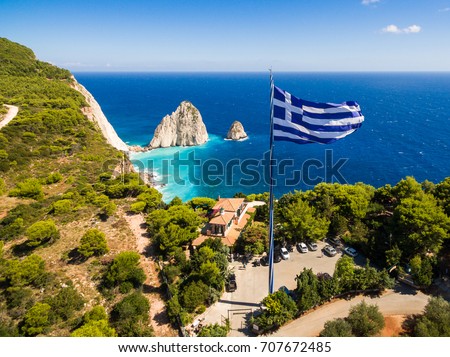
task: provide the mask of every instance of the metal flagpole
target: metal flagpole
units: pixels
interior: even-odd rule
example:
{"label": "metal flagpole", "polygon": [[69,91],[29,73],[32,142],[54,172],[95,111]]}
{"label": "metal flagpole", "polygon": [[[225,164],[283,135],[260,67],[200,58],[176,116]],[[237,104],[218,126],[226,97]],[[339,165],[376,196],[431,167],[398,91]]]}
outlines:
{"label": "metal flagpole", "polygon": [[273,264],[274,256],[274,245],[273,222],[274,209],[273,204],[274,199],[273,196],[273,163],[272,163],[274,143],[273,126],[273,104],[274,86],[272,72],[270,68],[270,83],[271,87],[270,96],[270,142],[269,165],[269,294],[272,294],[274,290],[274,268]]}

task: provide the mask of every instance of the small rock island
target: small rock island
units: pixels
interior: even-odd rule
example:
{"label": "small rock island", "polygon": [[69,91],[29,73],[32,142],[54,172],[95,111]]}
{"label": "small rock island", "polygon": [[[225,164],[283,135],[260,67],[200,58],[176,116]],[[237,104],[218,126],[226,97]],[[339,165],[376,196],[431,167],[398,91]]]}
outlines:
{"label": "small rock island", "polygon": [[238,121],[234,121],[231,126],[227,134],[226,139],[233,140],[241,140],[247,138],[248,136],[244,130],[242,123]]}
{"label": "small rock island", "polygon": [[171,115],[167,115],[161,120],[160,124],[156,127],[153,138],[148,146],[149,149],[158,148],[164,148],[174,146],[194,146],[203,144],[208,141],[208,134],[199,111],[193,104],[188,101],[183,101]]}

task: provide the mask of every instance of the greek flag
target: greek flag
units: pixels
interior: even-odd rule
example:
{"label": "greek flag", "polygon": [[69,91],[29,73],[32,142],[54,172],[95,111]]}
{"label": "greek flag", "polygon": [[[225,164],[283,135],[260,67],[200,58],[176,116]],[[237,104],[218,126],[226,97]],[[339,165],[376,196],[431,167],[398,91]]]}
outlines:
{"label": "greek flag", "polygon": [[361,112],[358,103],[351,101],[344,102],[340,104],[311,102],[296,97],[274,85],[273,90],[273,140],[284,141],[288,141],[300,144],[314,143],[329,144],[341,139],[357,130],[362,124],[364,117]]}

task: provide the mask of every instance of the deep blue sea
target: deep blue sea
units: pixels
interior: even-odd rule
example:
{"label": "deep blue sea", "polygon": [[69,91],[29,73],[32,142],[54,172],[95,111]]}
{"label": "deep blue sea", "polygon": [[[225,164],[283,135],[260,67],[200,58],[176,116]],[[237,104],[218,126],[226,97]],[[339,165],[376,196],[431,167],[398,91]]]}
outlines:
{"label": "deep blue sea", "polygon": [[[143,165],[158,175],[158,180],[166,183],[160,187],[167,201],[177,195],[185,200],[196,196],[229,197],[237,192],[258,193],[268,190],[266,173],[267,161],[262,161],[269,147],[270,113],[270,93],[268,73],[75,73],[76,77],[95,97],[120,137],[129,144],[146,145],[152,138],[154,129],[165,115],[173,113],[182,100],[189,100],[199,109],[210,136],[208,143],[199,147],[158,149],[145,153],[131,154],[136,166]],[[274,154],[278,167],[276,196],[297,189],[306,189],[323,180],[367,183],[379,187],[389,183],[393,185],[406,176],[413,176],[419,181],[428,180],[438,182],[450,175],[450,73],[274,73],[275,85],[299,97],[313,101],[340,103],[349,100],[355,100],[360,104],[365,120],[363,126],[355,133],[331,145],[308,144],[303,145],[281,142],[276,143]],[[246,141],[236,142],[223,140],[233,120],[240,120],[249,136]],[[335,169],[325,170],[322,166],[327,166]]]}

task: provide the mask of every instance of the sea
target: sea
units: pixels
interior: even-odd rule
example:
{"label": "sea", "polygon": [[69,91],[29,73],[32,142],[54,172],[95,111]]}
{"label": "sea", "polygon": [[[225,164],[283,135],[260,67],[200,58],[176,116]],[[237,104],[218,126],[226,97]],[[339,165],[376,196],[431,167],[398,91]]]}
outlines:
{"label": "sea", "polygon": [[[342,140],[329,145],[312,144],[300,145],[287,142],[275,142],[272,159],[269,159],[270,117],[270,82],[268,73],[75,73],[75,77],[92,93],[120,137],[129,145],[147,145],[153,137],[154,130],[164,116],[173,112],[182,101],[189,100],[200,112],[209,134],[209,141],[201,146],[163,148],[141,153],[132,153],[131,158],[136,168],[151,173],[166,202],[177,196],[185,201],[195,197],[231,197],[240,192],[246,194],[267,192],[269,188],[269,163],[272,163],[276,198],[290,191],[311,189],[320,182],[364,183],[379,187],[388,184],[394,185],[405,176],[413,176],[420,182],[427,180],[437,183],[450,175],[450,73],[274,73],[275,85],[298,97],[312,101],[339,103],[351,100],[359,102],[365,121],[360,129]],[[248,136],[247,140],[237,141],[225,140],[229,127],[235,119],[242,123]]]}

